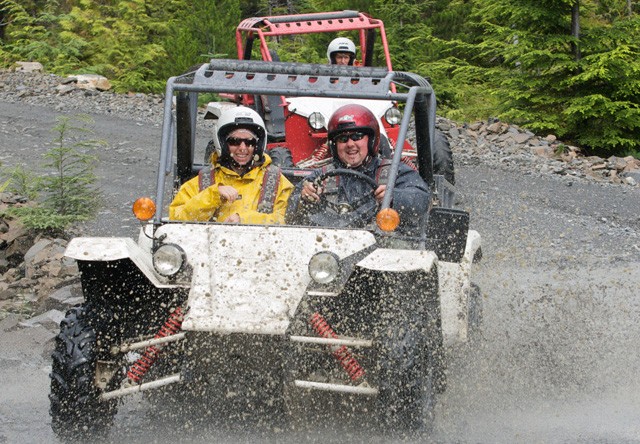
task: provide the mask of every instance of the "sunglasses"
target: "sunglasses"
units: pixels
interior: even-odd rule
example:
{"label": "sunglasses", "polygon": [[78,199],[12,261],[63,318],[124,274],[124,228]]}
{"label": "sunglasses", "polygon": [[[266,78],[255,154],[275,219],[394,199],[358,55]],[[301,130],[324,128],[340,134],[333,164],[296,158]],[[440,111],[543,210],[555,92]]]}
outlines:
{"label": "sunglasses", "polygon": [[244,138],[230,137],[226,139],[226,143],[231,146],[238,146],[242,143],[245,143],[246,146],[252,147],[256,147],[257,145],[257,140],[254,138]]}
{"label": "sunglasses", "polygon": [[346,134],[344,133],[339,135],[334,138],[334,141],[340,143],[346,143],[349,139],[353,141],[358,141],[362,139],[366,136],[366,134],[361,132],[355,132],[353,133]]}

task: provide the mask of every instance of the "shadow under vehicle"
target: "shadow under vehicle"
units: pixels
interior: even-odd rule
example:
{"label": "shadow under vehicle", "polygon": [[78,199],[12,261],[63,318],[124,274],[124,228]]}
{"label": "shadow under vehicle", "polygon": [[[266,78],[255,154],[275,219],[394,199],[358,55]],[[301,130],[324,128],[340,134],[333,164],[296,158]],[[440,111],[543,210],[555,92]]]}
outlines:
{"label": "shadow under vehicle", "polygon": [[[64,440],[107,434],[117,413],[119,399],[138,392],[177,389],[190,405],[196,402],[224,411],[225,405],[249,403],[288,419],[295,413],[313,414],[296,406],[312,405],[315,399],[332,396],[356,407],[369,404],[366,414],[384,430],[418,432],[430,430],[437,394],[446,389],[444,350],[463,345],[478,322],[480,310],[477,288],[471,282],[472,265],[480,258],[480,235],[469,228],[469,213],[453,207],[454,187],[441,175],[434,174],[431,155],[435,126],[435,94],[427,81],[416,74],[373,68],[214,59],[192,72],[168,79],[155,200],[140,198],[133,207],[142,224],[138,239],[86,237],[71,239],[65,254],[78,262],[85,303],[68,311],[56,340],[51,373],[51,414],[53,431]],[[392,150],[387,192],[374,221],[360,228],[333,225],[327,208],[326,226],[254,225],[173,221],[167,218],[167,205],[180,185],[204,168],[195,152],[211,138],[211,128],[198,129],[209,122],[198,107],[198,96],[205,93],[320,97],[361,100],[392,100],[402,105],[403,114],[396,144],[402,146],[409,135],[415,139],[417,169],[433,192],[432,208],[416,221],[420,229],[408,235],[396,229],[398,220],[391,197],[403,150]],[[292,166],[281,171],[295,183],[312,170]],[[350,210],[343,207],[333,215],[338,219]]]}

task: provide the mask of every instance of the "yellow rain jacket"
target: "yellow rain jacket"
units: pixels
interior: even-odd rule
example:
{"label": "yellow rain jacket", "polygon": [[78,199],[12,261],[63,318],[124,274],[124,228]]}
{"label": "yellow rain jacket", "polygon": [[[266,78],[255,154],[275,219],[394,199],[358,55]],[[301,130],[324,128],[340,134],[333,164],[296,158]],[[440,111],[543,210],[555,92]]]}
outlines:
{"label": "yellow rain jacket", "polygon": [[[214,220],[223,221],[232,214],[237,213],[240,217],[240,222],[248,224],[283,224],[287,205],[293,186],[288,179],[281,174],[272,213],[263,213],[257,211],[263,180],[267,166],[271,164],[271,160],[268,155],[264,155],[265,160],[263,164],[250,170],[242,177],[232,170],[222,166],[216,162],[217,157],[214,153],[211,160],[214,167],[214,184],[203,190],[199,191],[199,177],[197,176],[184,183],[170,205],[169,210],[170,219],[174,220],[195,221],[205,221]],[[239,192],[239,198],[230,203],[221,199],[218,189],[218,185],[226,185],[234,187]]]}

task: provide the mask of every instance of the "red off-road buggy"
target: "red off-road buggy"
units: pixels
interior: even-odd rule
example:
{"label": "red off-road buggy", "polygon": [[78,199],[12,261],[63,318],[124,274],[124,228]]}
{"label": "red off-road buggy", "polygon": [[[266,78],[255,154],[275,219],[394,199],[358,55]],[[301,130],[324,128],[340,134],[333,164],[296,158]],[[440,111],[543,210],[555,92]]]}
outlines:
{"label": "red off-road buggy", "polygon": [[[355,66],[380,67],[393,71],[385,29],[382,21],[362,12],[346,10],[334,12],[258,17],[247,18],[240,23],[236,30],[236,44],[239,59],[307,63],[312,62],[329,63],[324,55],[309,54],[310,60],[297,60],[290,48],[300,48],[313,39],[319,39],[327,44],[335,37],[347,37],[356,44]],[[327,136],[326,124],[334,110],[347,103],[354,103],[355,98],[298,97],[255,95],[236,96],[236,100],[257,110],[265,121],[269,135],[269,151],[275,162],[284,167],[317,167],[327,162],[328,151],[325,143]],[[378,118],[388,141],[383,150],[390,158],[391,154],[390,146],[395,146],[398,138],[402,113],[397,103],[391,100],[363,101]],[[448,140],[442,132],[436,130],[434,137],[433,157],[434,173],[443,175],[451,185],[455,183],[453,159]],[[415,164],[416,153],[415,140],[405,140],[403,151],[404,162]],[[396,92],[393,84],[391,92]]]}

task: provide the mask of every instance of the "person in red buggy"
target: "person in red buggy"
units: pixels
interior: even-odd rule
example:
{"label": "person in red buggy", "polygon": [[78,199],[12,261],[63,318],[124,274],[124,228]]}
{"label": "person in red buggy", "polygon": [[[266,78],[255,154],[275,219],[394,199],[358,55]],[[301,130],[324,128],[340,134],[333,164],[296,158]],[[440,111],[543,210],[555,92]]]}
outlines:
{"label": "person in red buggy", "polygon": [[[363,228],[372,223],[387,189],[387,179],[391,161],[380,156],[380,129],[378,121],[372,112],[362,105],[353,104],[340,107],[330,117],[328,125],[328,142],[333,161],[331,165],[315,170],[296,186],[289,200],[286,219],[287,223],[320,226]],[[392,198],[391,205],[400,215],[400,231],[406,234],[413,234],[427,215],[431,200],[431,194],[428,186],[417,171],[404,163],[400,163]]]}

